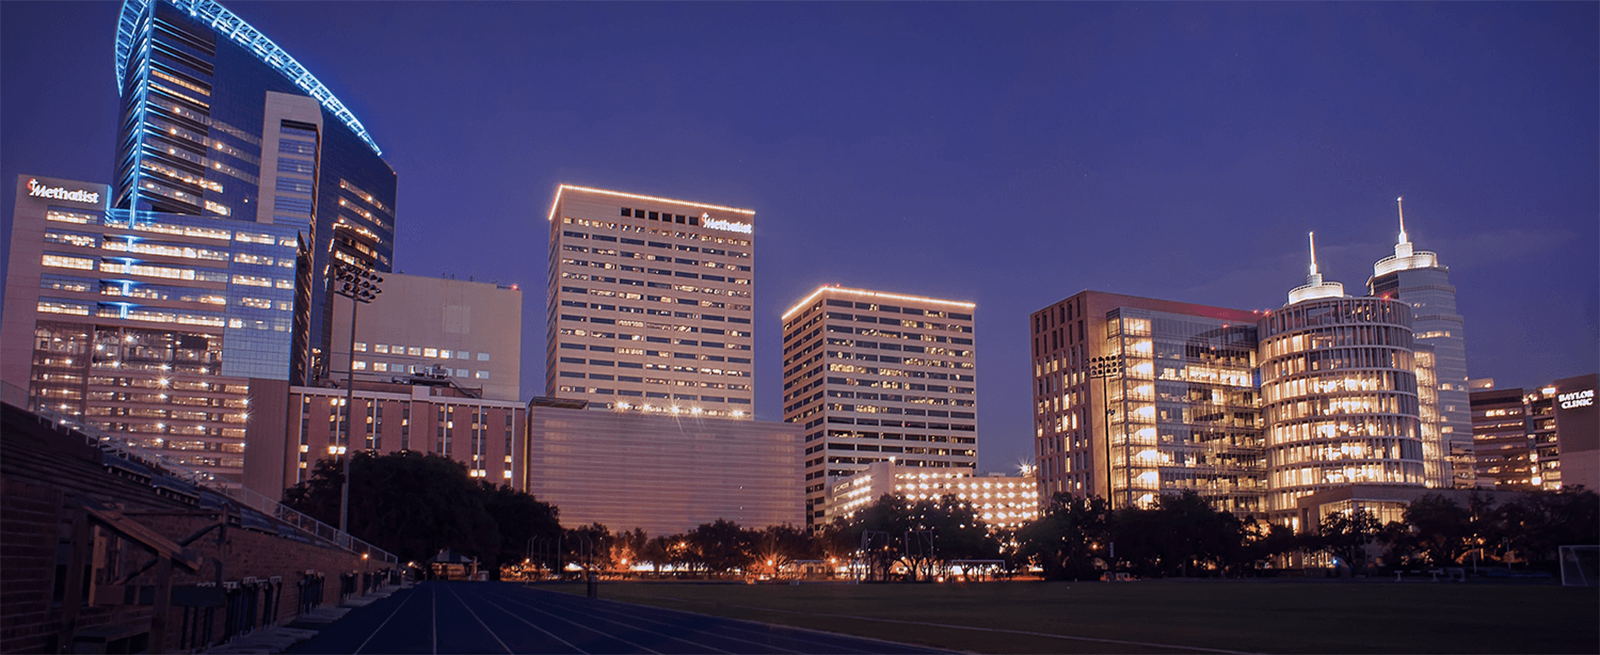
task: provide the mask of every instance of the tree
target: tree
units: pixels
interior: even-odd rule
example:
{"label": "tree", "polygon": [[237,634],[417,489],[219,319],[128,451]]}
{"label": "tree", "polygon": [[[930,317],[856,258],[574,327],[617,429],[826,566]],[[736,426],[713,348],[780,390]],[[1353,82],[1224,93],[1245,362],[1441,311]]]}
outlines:
{"label": "tree", "polygon": [[818,540],[812,538],[805,530],[786,524],[767,527],[754,535],[756,565],[766,567],[774,574],[795,560],[816,558],[820,550]]}
{"label": "tree", "polygon": [[875,549],[884,549],[868,555],[869,563],[875,556],[885,563],[899,563],[909,580],[930,579],[943,562],[954,559],[998,559],[999,543],[989,533],[972,505],[954,495],[947,495],[939,499],[923,499],[912,501],[900,495],[885,494],[872,504],[852,515],[849,520],[840,520],[830,538],[860,545],[864,532],[883,533],[888,541],[873,544]]}
{"label": "tree", "polygon": [[1108,510],[1106,500],[1099,498],[1076,498],[1064,491],[1052,497],[1046,510],[1041,517],[1018,530],[1015,537],[1019,544],[1018,557],[1041,566],[1047,579],[1058,580],[1072,579],[1079,580],[1098,578],[1103,567],[1097,557],[1109,545]]}
{"label": "tree", "polygon": [[701,525],[687,535],[687,541],[692,555],[708,573],[723,573],[736,569],[745,570],[753,559],[755,535],[741,528],[737,523],[718,518],[715,522]]}
{"label": "tree", "polygon": [[1411,526],[1415,545],[1433,567],[1453,566],[1467,549],[1467,540],[1471,516],[1469,512],[1445,496],[1435,493],[1428,493],[1407,505],[1404,515],[1405,522]]}
{"label": "tree", "polygon": [[1529,495],[1504,504],[1497,511],[1497,523],[1510,549],[1515,551],[1524,561],[1540,564],[1542,568],[1555,570],[1559,546],[1566,545],[1600,543],[1600,497],[1593,491],[1578,489],[1565,489],[1558,492],[1547,492]]}
{"label": "tree", "polygon": [[1375,515],[1364,508],[1359,507],[1350,511],[1336,511],[1328,513],[1319,523],[1316,541],[1320,549],[1347,563],[1352,572],[1365,570],[1368,558],[1365,550],[1376,538],[1383,527]]}
{"label": "tree", "polygon": [[483,496],[488,514],[497,527],[501,537],[499,548],[490,552],[483,562],[493,579],[499,579],[502,566],[524,558],[530,543],[534,538],[551,538],[560,534],[561,530],[558,518],[558,510],[552,505],[539,501],[528,493],[516,490],[506,484],[496,487],[485,482],[480,482],[479,493]]}

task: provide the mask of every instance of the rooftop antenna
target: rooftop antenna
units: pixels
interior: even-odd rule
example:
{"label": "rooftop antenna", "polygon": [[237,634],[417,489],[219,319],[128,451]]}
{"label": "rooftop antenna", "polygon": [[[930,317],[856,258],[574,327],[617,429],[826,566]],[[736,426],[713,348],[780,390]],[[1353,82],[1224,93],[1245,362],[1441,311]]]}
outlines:
{"label": "rooftop antenna", "polygon": [[1403,196],[1401,197],[1397,197],[1397,208],[1399,215],[1400,228],[1399,243],[1406,243],[1408,240],[1404,222],[1403,209]]}
{"label": "rooftop antenna", "polygon": [[[1310,258],[1311,260],[1309,272],[1311,276],[1318,276],[1318,269],[1316,261],[1315,250],[1314,231],[1308,233],[1308,238],[1310,246]],[[1318,282],[1313,282],[1313,284],[1320,283],[1320,279]]]}

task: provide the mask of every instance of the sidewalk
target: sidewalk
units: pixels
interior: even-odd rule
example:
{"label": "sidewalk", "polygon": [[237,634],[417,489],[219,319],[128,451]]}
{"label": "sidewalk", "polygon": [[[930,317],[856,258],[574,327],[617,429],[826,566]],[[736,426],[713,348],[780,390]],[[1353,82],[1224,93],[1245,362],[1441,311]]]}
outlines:
{"label": "sidewalk", "polygon": [[386,598],[396,591],[411,587],[413,583],[406,581],[397,586],[389,586],[364,596],[348,598],[338,606],[320,607],[296,618],[288,624],[261,629],[240,637],[228,643],[219,645],[203,652],[216,655],[275,655],[317,635],[323,629],[342,618],[354,608],[368,605],[378,600]]}

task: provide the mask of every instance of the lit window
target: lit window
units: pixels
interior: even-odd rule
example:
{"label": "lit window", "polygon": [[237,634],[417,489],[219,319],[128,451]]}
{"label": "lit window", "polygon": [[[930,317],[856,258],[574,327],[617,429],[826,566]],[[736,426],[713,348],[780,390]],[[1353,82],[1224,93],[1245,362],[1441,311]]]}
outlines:
{"label": "lit window", "polygon": [[354,370],[366,370],[367,366],[367,362],[359,360],[356,360],[353,365]]}
{"label": "lit window", "polygon": [[374,352],[382,354],[388,354],[390,351],[390,347],[385,344],[374,344],[373,349]]}
{"label": "lit window", "polygon": [[354,349],[359,352],[366,352],[368,348],[366,343],[362,342],[354,342]]}
{"label": "lit window", "polygon": [[423,356],[430,358],[436,358],[438,355],[438,350],[435,348],[423,348]]}

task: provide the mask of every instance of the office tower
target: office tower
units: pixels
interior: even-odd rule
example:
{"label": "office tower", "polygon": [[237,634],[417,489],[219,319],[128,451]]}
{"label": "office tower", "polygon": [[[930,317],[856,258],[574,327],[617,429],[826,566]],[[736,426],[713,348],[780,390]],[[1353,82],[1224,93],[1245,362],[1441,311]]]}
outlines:
{"label": "office tower", "polygon": [[617,532],[640,528],[653,537],[683,533],[721,518],[755,530],[771,525],[802,525],[800,429],[794,425],[772,421],[734,420],[620,410],[591,411],[582,400],[535,398],[528,405],[528,493],[561,508],[561,524],[572,526],[600,523]]}
{"label": "office tower", "polygon": [[216,475],[225,482],[238,484],[243,461],[249,377],[288,379],[290,312],[294,303],[300,242],[295,226],[227,218],[108,208],[109,186],[24,175],[18,179],[5,302],[1,360],[5,382],[27,390],[31,404],[128,437],[187,466]]}
{"label": "office tower", "polygon": [[[386,381],[415,375],[451,380],[458,386],[479,391],[479,398],[521,402],[520,379],[522,292],[517,286],[388,273],[381,283],[382,293],[358,309],[354,339],[356,380]],[[340,297],[335,301],[335,338],[331,346],[333,370],[343,371],[350,351],[350,299]],[[344,384],[345,375],[334,376],[334,382]]]}
{"label": "office tower", "polygon": [[1457,313],[1455,289],[1449,282],[1448,267],[1439,264],[1437,253],[1416,250],[1407,236],[1400,199],[1396,199],[1400,220],[1399,238],[1392,255],[1375,263],[1373,276],[1368,281],[1369,295],[1402,301],[1411,307],[1412,327],[1416,344],[1430,346],[1435,352],[1437,375],[1436,391],[1439,409],[1439,429],[1449,467],[1449,487],[1470,488],[1475,487],[1472,427],[1468,395],[1468,381],[1463,317]]}
{"label": "office tower", "polygon": [[[117,32],[115,66],[121,105],[112,206],[119,209],[210,217],[295,227],[306,257],[299,298],[290,310],[260,309],[262,321],[293,316],[294,330],[270,337],[291,342],[282,349],[294,351],[290,377],[297,382],[326,373],[325,353],[331,341],[331,290],[325,281],[336,244],[341,258],[384,272],[391,270],[395,212],[395,176],[362,124],[334,94],[281,47],[213,0],[124,0]],[[243,328],[227,327],[227,342],[264,338]],[[247,375],[265,377],[260,370]]]}
{"label": "office tower", "polygon": [[827,487],[832,480],[858,472],[873,462],[892,461],[902,466],[942,470],[975,468],[977,459],[975,358],[973,340],[973,303],[952,301],[824,285],[784,312],[784,420],[800,426],[804,435],[807,523],[814,526],[825,517]]}
{"label": "office tower", "polygon": [[346,390],[340,386],[292,386],[282,381],[251,380],[247,455],[251,464],[244,477],[244,486],[269,497],[280,497],[285,487],[308,480],[318,460],[335,457],[345,443],[346,421],[356,426],[356,448],[382,455],[404,450],[447,457],[466,465],[469,476],[495,485],[508,484],[519,490],[527,489],[526,448],[526,406],[518,400],[485,399],[447,379],[421,376],[385,376],[380,380],[356,379],[352,412],[346,412]]}
{"label": "office tower", "polygon": [[752,333],[753,210],[566,185],[559,187],[548,217],[551,233],[548,289],[546,394],[551,397],[585,400],[590,408],[741,419],[753,418]]}
{"label": "office tower", "polygon": [[1600,415],[1595,406],[1597,379],[1595,373],[1557,380],[1541,387],[1526,390],[1521,388],[1496,389],[1491,386],[1470,393],[1478,483],[1483,486],[1503,490],[1559,490],[1567,487],[1600,488]]}
{"label": "office tower", "polygon": [[1299,521],[1297,500],[1323,490],[1353,484],[1425,486],[1424,459],[1409,305],[1379,297],[1346,298],[1341,283],[1324,281],[1317,268],[1313,240],[1310,273],[1306,284],[1289,291],[1289,303],[1259,320],[1261,393],[1267,431],[1268,509],[1275,518]]}
{"label": "office tower", "polygon": [[1090,291],[1084,291],[1032,313],[1030,329],[1034,388],[1035,462],[1041,504],[1057,493],[1108,498],[1115,507],[1146,506],[1160,494],[1194,490],[1220,508],[1242,514],[1261,509],[1265,485],[1261,420],[1255,376],[1258,313],[1247,311]]}

